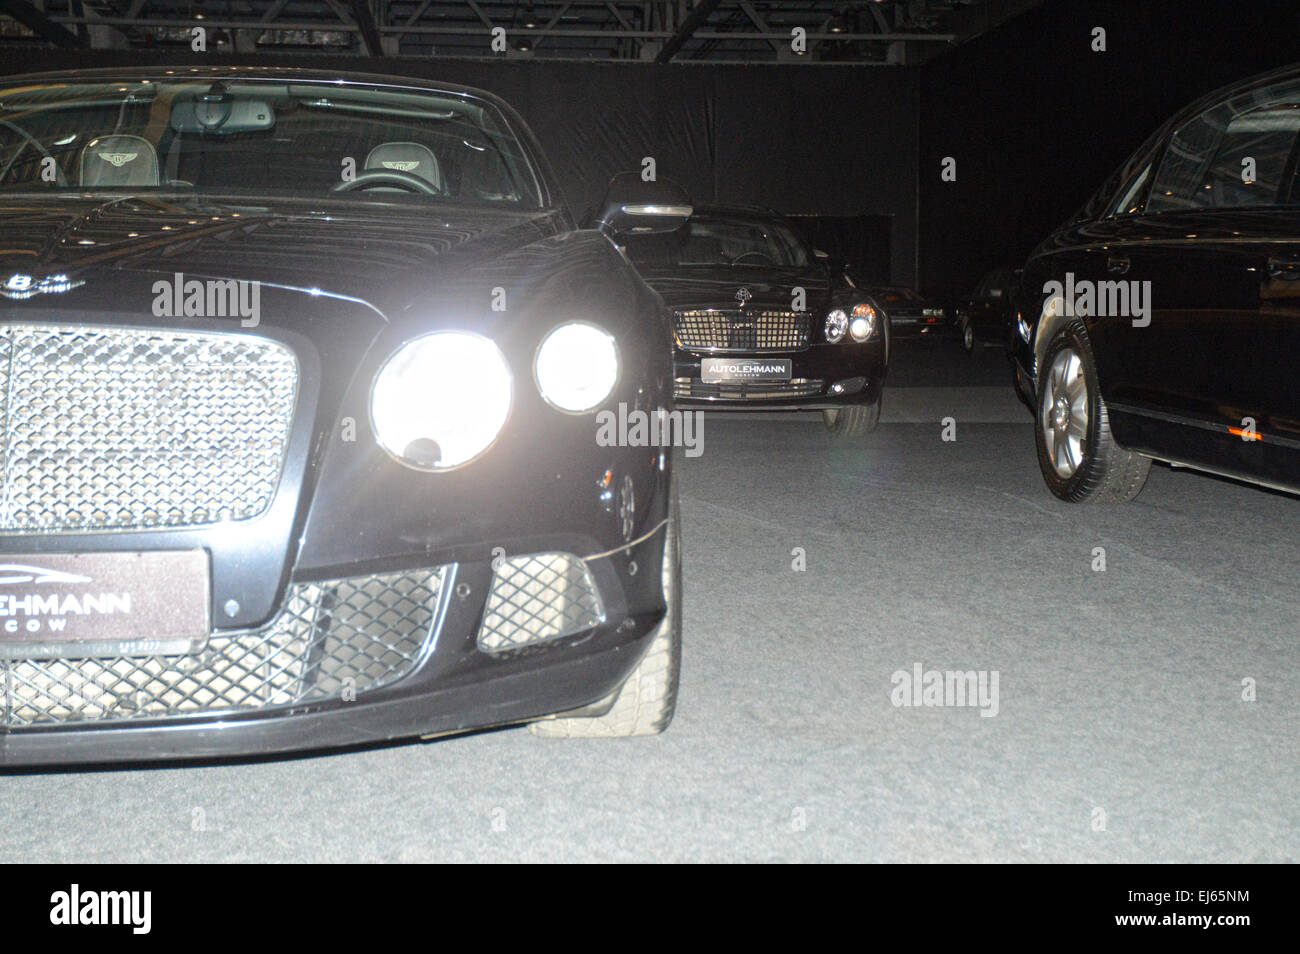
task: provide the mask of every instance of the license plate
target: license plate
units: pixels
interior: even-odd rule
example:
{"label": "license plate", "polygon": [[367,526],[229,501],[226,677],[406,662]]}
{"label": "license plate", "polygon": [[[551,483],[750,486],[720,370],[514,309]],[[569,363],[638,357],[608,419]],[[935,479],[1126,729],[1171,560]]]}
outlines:
{"label": "license plate", "polygon": [[0,658],[39,658],[190,653],[201,649],[210,633],[209,556],[205,550],[59,554],[0,554]]}
{"label": "license plate", "polygon": [[701,380],[706,383],[758,381],[788,381],[792,376],[792,361],[788,359],[728,358],[703,358],[701,366]]}

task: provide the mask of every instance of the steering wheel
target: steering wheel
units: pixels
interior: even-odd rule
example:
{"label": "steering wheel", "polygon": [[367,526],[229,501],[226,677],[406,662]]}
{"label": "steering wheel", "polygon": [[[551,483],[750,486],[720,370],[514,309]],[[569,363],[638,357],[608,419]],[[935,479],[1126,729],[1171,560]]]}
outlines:
{"label": "steering wheel", "polygon": [[767,253],[757,250],[750,250],[732,259],[731,264],[737,264],[747,258],[757,256],[769,264],[775,265],[776,263]]}
{"label": "steering wheel", "polygon": [[331,188],[331,192],[348,192],[380,184],[392,185],[408,191],[435,196],[443,193],[426,180],[412,174],[398,170],[380,169],[368,169],[357,172],[352,180],[340,182]]}

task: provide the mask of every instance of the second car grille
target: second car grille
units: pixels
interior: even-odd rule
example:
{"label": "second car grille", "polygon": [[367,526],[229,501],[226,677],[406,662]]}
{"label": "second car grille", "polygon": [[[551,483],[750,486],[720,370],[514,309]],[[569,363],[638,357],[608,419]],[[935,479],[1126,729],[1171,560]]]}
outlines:
{"label": "second car grille", "polygon": [[254,336],[92,326],[10,324],[0,326],[0,533],[132,530],[183,526],[255,517],[268,508],[278,483],[296,402],[298,373],[295,356],[278,342]]}
{"label": "second car grille", "polygon": [[725,351],[784,351],[801,350],[809,346],[810,313],[786,311],[705,310],[680,310],[675,312],[676,335],[680,346],[687,349]]}
{"label": "second car grille", "polygon": [[211,636],[205,650],[193,655],[36,659],[0,659],[0,726],[11,727],[139,719],[244,710],[317,701],[378,688],[407,675],[417,664],[432,634],[448,571],[447,567],[407,572],[292,585],[281,612],[262,630],[240,634]]}
{"label": "second car grille", "polygon": [[825,380],[796,378],[785,381],[758,381],[731,383],[707,383],[697,378],[683,378],[675,378],[674,396],[680,399],[687,398],[711,400],[770,400],[817,396],[823,393]]}

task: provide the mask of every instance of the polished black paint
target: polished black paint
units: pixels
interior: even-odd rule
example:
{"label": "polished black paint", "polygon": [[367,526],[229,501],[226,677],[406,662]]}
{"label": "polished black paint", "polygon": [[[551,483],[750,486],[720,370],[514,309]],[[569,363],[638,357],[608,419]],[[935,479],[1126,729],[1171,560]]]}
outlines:
{"label": "polished black paint", "polygon": [[[1169,119],[1098,191],[1082,211],[1041,243],[1028,261],[1018,288],[1015,316],[1029,334],[1012,336],[1016,387],[1031,406],[1036,406],[1037,366],[1057,325],[1045,318],[1046,286],[1072,272],[1076,280],[1150,282],[1150,325],[1136,327],[1131,317],[1083,316],[1094,351],[1102,397],[1108,404],[1112,434],[1123,447],[1157,458],[1300,493],[1300,394],[1295,387],[1295,365],[1300,343],[1300,195],[1270,207],[1218,208],[1148,212],[1144,191],[1130,214],[1110,214],[1126,187],[1146,165],[1158,168],[1172,132],[1217,103],[1300,75],[1294,67],[1244,82],[1202,98]],[[1251,420],[1259,440],[1242,439]],[[1297,153],[1293,150],[1288,174],[1295,175]]]}
{"label": "polished black paint", "polygon": [[[128,533],[0,535],[5,552],[206,548],[212,555],[212,617],[225,631],[252,628],[275,614],[289,582],[454,563],[469,595],[454,599],[435,651],[409,678],[349,702],[223,715],[0,731],[0,763],[145,759],[263,752],[368,741],[498,724],[580,707],[603,697],[632,669],[665,608],[658,583],[672,456],[657,448],[599,447],[593,415],[566,415],[544,402],[533,383],[532,359],[547,331],[565,321],[583,317],[608,329],[618,342],[621,376],[605,407],[671,407],[669,328],[661,301],[599,231],[578,231],[549,184],[549,173],[517,116],[488,94],[460,91],[494,101],[526,146],[546,192],[547,206],[535,211],[509,211],[452,202],[422,205],[400,200],[298,199],[262,195],[203,197],[187,192],[113,195],[72,193],[41,199],[0,195],[0,274],[67,275],[78,287],[22,300],[0,297],[0,320],[216,330],[275,338],[291,346],[301,365],[300,395],[285,469],[272,505],[262,517],[233,525]],[[413,336],[444,328],[478,331],[496,341],[511,367],[516,389],[510,417],[496,444],[479,459],[453,472],[430,474],[404,467],[375,444],[369,423],[369,389],[375,373],[398,346]],[[583,556],[614,551],[591,562],[607,606],[607,625],[545,648],[490,658],[473,647],[495,546],[509,553],[559,549]],[[238,319],[154,318],[154,284],[179,272],[189,277],[259,281],[261,323],[244,329]],[[638,497],[630,548],[616,516],[600,503],[597,482],[607,470],[632,477]],[[385,81],[294,71],[298,80]],[[395,79],[396,85],[446,92],[449,87]],[[508,309],[492,310],[494,288],[504,288]],[[235,618],[220,612],[230,598],[241,604]],[[260,77],[256,70],[231,70],[247,81]],[[114,72],[125,81],[153,74]]]}

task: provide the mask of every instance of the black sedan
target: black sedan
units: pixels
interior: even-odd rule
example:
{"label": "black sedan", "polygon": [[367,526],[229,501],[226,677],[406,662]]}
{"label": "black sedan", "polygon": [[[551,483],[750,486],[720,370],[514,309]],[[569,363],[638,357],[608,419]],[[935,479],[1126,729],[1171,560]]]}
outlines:
{"label": "black sedan", "polygon": [[950,338],[955,328],[947,319],[947,312],[941,304],[927,299],[914,289],[904,286],[867,286],[864,290],[888,313],[891,332],[896,338],[915,337]]}
{"label": "black sedan", "polygon": [[878,422],[888,354],[889,327],[884,313],[870,296],[856,289],[847,274],[834,270],[778,214],[761,210],[716,207],[695,209],[686,224],[674,231],[626,236],[618,240],[650,286],[662,295],[675,319],[675,396],[680,406],[753,410],[820,410],[829,431],[847,438],[871,431]]}
{"label": "black sedan", "polygon": [[968,298],[957,303],[954,309],[955,326],[967,354],[973,353],[977,345],[1006,348],[1013,327],[1014,293],[1018,278],[1018,270],[1008,267],[993,269],[984,276]]}
{"label": "black sedan", "polygon": [[[531,135],[507,106],[486,93],[411,80],[278,69],[184,68],[13,77],[0,93],[0,353],[4,492],[0,520],[0,764],[214,756],[353,744],[538,720],[544,735],[628,735],[661,732],[673,714],[680,649],[679,558],[669,450],[597,439],[602,412],[655,413],[672,403],[668,318],[659,301],[601,232],[576,230]],[[654,209],[640,209],[642,228],[657,222]]]}
{"label": "black sedan", "polygon": [[1142,490],[1152,458],[1300,492],[1300,395],[1293,380],[1300,339],[1300,72],[1295,66],[1212,94],[1172,117],[1101,187],[1080,213],[1037,248],[1024,270],[1014,346],[1017,387],[1036,410],[1038,458],[1046,483],[1057,496],[1070,501],[1129,501]]}

